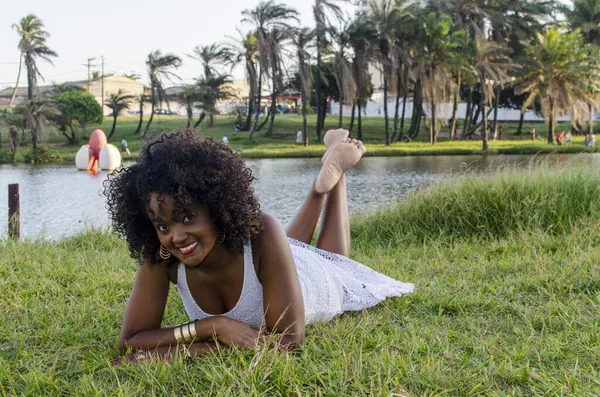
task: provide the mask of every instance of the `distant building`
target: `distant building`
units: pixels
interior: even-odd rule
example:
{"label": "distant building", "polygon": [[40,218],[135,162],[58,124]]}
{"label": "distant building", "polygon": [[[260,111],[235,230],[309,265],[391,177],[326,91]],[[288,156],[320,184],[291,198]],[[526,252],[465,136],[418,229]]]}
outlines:
{"label": "distant building", "polygon": [[[127,94],[138,96],[144,92],[144,85],[137,81],[123,76],[115,75],[105,76],[104,79],[100,78],[90,81],[89,86],[87,80],[76,81],[63,83],[63,84],[81,87],[89,91],[94,96],[98,103],[102,105],[103,94],[103,84],[102,80],[104,80],[104,100],[108,99],[110,95],[116,93],[121,89]],[[14,88],[7,88],[0,91],[0,109],[7,109],[13,94]],[[21,106],[27,99],[27,87],[18,87],[13,104],[13,106]],[[41,96],[49,92],[55,87],[51,85],[47,86],[40,86],[39,89]],[[110,114],[112,110],[103,105],[103,111],[105,115]]]}

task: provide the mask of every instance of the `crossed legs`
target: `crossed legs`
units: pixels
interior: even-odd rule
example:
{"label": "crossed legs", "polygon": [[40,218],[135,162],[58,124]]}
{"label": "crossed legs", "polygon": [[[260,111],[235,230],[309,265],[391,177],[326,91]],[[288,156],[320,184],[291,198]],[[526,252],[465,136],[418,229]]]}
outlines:
{"label": "crossed legs", "polygon": [[356,164],[366,150],[360,141],[348,140],[348,130],[329,130],[324,139],[327,151],[323,158],[323,167],[315,180],[307,197],[295,217],[289,225],[287,231],[288,236],[310,245],[311,240],[320,216],[322,221],[316,243],[317,248],[347,256],[350,252],[350,232],[345,173],[349,169]]}

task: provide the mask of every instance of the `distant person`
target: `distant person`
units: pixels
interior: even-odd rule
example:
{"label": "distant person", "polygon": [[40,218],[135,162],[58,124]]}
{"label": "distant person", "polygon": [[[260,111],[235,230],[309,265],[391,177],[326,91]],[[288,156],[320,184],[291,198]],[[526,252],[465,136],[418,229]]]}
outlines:
{"label": "distant person", "polygon": [[225,146],[228,146],[228,140],[227,136],[223,136],[223,137],[222,141]]}
{"label": "distant person", "polygon": [[590,140],[590,135],[589,133],[585,135],[584,142],[584,146],[587,147],[589,146]]}
{"label": "distant person", "polygon": [[531,131],[531,138],[534,142],[536,139],[536,132],[535,128],[532,128]]}
{"label": "distant person", "polygon": [[595,134],[592,132],[590,135],[589,142],[588,146],[592,148],[596,147],[595,146],[596,141]]}
{"label": "distant person", "polygon": [[567,131],[566,135],[565,136],[565,141],[566,145],[571,145],[572,143],[572,135],[571,131]]}
{"label": "distant person", "polygon": [[297,132],[296,137],[296,144],[303,144],[303,135],[302,130],[299,129]]}
{"label": "distant person", "polygon": [[128,155],[130,155],[131,154],[128,148],[128,143],[124,137],[121,142],[121,152],[126,153]]}
{"label": "distant person", "polygon": [[498,128],[498,140],[502,140],[503,132],[503,130],[502,125],[499,125]]}
{"label": "distant person", "polygon": [[561,131],[556,137],[556,142],[559,146],[563,144],[565,134],[564,131]]}

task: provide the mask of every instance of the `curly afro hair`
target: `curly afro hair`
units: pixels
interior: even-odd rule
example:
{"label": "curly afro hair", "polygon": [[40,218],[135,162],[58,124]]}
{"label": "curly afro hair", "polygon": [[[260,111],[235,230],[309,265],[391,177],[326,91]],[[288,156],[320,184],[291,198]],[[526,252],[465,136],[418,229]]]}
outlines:
{"label": "curly afro hair", "polygon": [[164,134],[142,147],[140,156],[135,165],[112,172],[104,183],[104,193],[107,198],[107,207],[114,231],[125,238],[132,257],[140,260],[149,259],[154,262],[162,262],[157,255],[160,245],[156,231],[147,213],[151,192],[170,195],[175,199],[174,212],[181,214],[190,210],[192,202],[197,202],[205,208],[211,216],[218,236],[229,251],[234,252],[241,250],[244,238],[250,238],[262,230],[260,206],[256,198],[251,184],[254,179],[251,171],[245,164],[243,160],[224,144],[208,139],[201,139],[191,130],[168,135]]}

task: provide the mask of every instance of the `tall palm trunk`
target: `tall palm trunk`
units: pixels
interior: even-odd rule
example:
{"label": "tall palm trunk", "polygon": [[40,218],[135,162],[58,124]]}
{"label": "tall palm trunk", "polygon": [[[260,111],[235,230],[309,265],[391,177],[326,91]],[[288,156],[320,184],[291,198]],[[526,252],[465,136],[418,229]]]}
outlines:
{"label": "tall palm trunk", "polygon": [[554,142],[554,101],[552,96],[550,96],[549,99],[549,103],[550,113],[548,129],[549,133],[548,136],[548,141],[547,139],[548,144],[553,144]]}
{"label": "tall palm trunk", "polygon": [[[36,78],[35,71],[33,68],[33,64],[34,60],[32,59],[30,55],[25,55],[25,62],[27,71],[28,87],[28,97],[29,101],[33,100],[34,94],[37,90],[36,89]],[[34,130],[31,131],[34,133]],[[36,141],[37,143],[37,138]]]}
{"label": "tall palm trunk", "polygon": [[436,143],[437,141],[436,119],[436,103],[432,96],[430,105],[431,107],[431,115],[430,136],[430,141],[432,145]]}
{"label": "tall palm trunk", "polygon": [[395,106],[394,119],[394,123],[393,131],[391,139],[392,142],[395,141],[398,129],[399,104],[400,97],[401,77],[401,73],[399,68],[397,75],[397,86],[396,84],[397,89]]}
{"label": "tall palm trunk", "polygon": [[273,127],[276,110],[277,98],[277,92],[278,90],[276,88],[277,84],[276,71],[277,70],[273,69],[273,79],[272,81],[273,85],[273,89],[271,97],[271,103],[270,112],[271,114],[270,121],[269,125],[265,134],[265,136],[272,137],[273,131]]}
{"label": "tall palm trunk", "polygon": [[303,127],[303,144],[306,148],[308,145],[307,122],[307,108],[308,104],[306,92],[302,92],[302,105]]}
{"label": "tall palm trunk", "polygon": [[494,121],[493,139],[495,140],[497,139],[498,127],[497,121],[498,109],[499,103],[500,89],[499,87],[496,87],[494,91],[495,98],[494,99],[494,111],[493,115]]}
{"label": "tall palm trunk", "polygon": [[522,129],[524,120],[524,116],[525,112],[522,110],[521,109],[519,122],[517,130],[515,133],[516,136],[518,136],[522,135]]}
{"label": "tall palm trunk", "polygon": [[252,127],[249,134],[249,139],[252,139],[254,133],[255,133],[261,108],[262,95],[262,68],[259,72],[258,84],[257,91],[257,107]]}
{"label": "tall palm trunk", "polygon": [[143,132],[142,136],[146,136],[147,133],[153,120],[153,117],[155,113],[155,105],[154,100],[153,98],[151,105],[151,114],[147,124]]}
{"label": "tall palm trunk", "polygon": [[253,114],[255,97],[252,85],[249,91],[248,104],[246,119],[243,126],[245,130],[249,129]]}
{"label": "tall palm trunk", "polygon": [[193,115],[193,111],[192,104],[188,104],[186,105],[187,123],[186,128],[190,128],[192,124]]}
{"label": "tall palm trunk", "polygon": [[454,96],[453,103],[453,110],[451,120],[451,125],[449,133],[449,140],[454,140],[456,135],[457,123],[458,100],[460,95],[460,87],[461,81],[460,72],[457,75],[457,83]]}
{"label": "tall palm trunk", "polygon": [[20,53],[20,60],[19,65],[18,74],[14,90],[9,103],[9,108],[12,108],[13,103],[15,98],[19,82],[22,69],[23,57],[23,53]]}
{"label": "tall palm trunk", "polygon": [[141,130],[143,121],[143,107],[144,103],[145,102],[141,101],[140,102],[139,110],[140,114],[138,125],[135,131],[134,130],[134,134],[139,134]]}
{"label": "tall palm trunk", "polygon": [[193,128],[196,129],[197,129],[202,122],[205,118],[206,116],[206,112],[204,111],[202,111],[199,116],[198,120],[194,123]]}
{"label": "tall palm trunk", "polygon": [[403,137],[405,119],[406,101],[407,103],[408,90],[405,90],[403,98],[403,102],[402,111],[400,122],[400,128],[398,136],[397,141],[401,141]]}
{"label": "tall palm trunk", "polygon": [[357,101],[353,101],[352,109],[351,114],[350,124],[348,129],[351,135],[354,125],[355,118],[356,102]]}
{"label": "tall palm trunk", "polygon": [[316,99],[317,119],[316,134],[316,138],[317,142],[321,142],[321,128],[323,122],[321,118],[321,113],[320,100],[321,94],[320,90],[321,80],[321,50],[320,45],[321,41],[320,32],[320,27],[317,27],[317,61],[315,87]]}
{"label": "tall palm trunk", "polygon": [[344,95],[343,84],[340,84],[340,87],[339,92],[340,96],[339,101],[340,101],[339,108],[339,117],[338,128],[342,128],[343,126],[343,113]]}
{"label": "tall palm trunk", "polygon": [[107,141],[111,141],[110,140],[114,134],[116,128],[117,118],[118,117],[116,114],[115,116],[113,111],[113,123],[111,130],[107,139]]}
{"label": "tall palm trunk", "polygon": [[323,104],[321,116],[321,128],[322,130],[325,126],[325,119],[327,114],[328,106],[328,102],[327,97],[324,97],[323,100]]}
{"label": "tall palm trunk", "polygon": [[589,122],[589,133],[592,134],[594,133],[594,109],[592,105],[590,104],[588,104]]}
{"label": "tall palm trunk", "polygon": [[362,114],[361,104],[361,100],[360,98],[357,102],[358,106],[358,129],[357,138],[358,140],[362,140],[363,139],[362,130],[362,119],[361,112]]}
{"label": "tall palm trunk", "polygon": [[483,114],[483,123],[482,146],[482,150],[488,150],[488,119],[487,112],[485,108],[485,100],[486,94],[485,81],[485,77],[480,73],[481,87],[481,99],[480,108]]}
{"label": "tall palm trunk", "polygon": [[214,127],[215,121],[214,113],[215,112],[211,111],[209,113],[209,128],[210,128]]}
{"label": "tall palm trunk", "polygon": [[467,99],[467,104],[462,135],[461,139],[465,138],[470,128],[472,114],[473,106],[472,96],[473,92],[473,87],[471,84],[469,87],[469,91]]}
{"label": "tall palm trunk", "polygon": [[390,145],[389,126],[388,105],[388,85],[387,78],[384,73],[383,79],[384,87],[384,110],[385,132],[385,145],[388,146]]}

